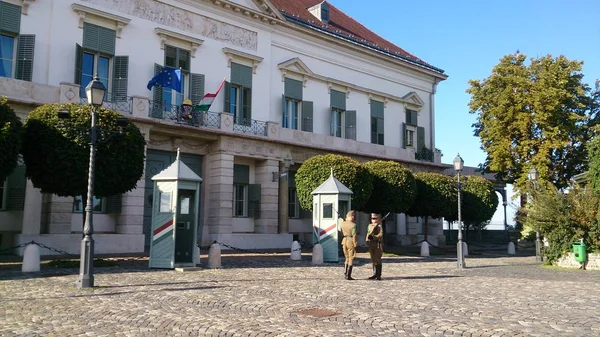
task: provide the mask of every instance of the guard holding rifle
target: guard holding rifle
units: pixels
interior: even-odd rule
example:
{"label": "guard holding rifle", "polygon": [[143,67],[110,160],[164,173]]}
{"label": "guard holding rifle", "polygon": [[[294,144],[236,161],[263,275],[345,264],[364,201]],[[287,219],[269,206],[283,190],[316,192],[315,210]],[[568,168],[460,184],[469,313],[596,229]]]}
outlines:
{"label": "guard holding rifle", "polygon": [[357,241],[357,230],[355,222],[355,211],[349,211],[346,216],[345,221],[341,225],[341,231],[343,236],[342,243],[343,252],[345,257],[345,275],[347,280],[354,280],[352,277],[353,261],[355,257],[356,253]]}
{"label": "guard holding rifle", "polygon": [[368,246],[370,257],[372,261],[374,273],[369,279],[381,280],[382,266],[383,242],[383,232],[381,224],[382,220],[379,214],[375,213],[371,213],[371,223],[368,225],[366,242]]}

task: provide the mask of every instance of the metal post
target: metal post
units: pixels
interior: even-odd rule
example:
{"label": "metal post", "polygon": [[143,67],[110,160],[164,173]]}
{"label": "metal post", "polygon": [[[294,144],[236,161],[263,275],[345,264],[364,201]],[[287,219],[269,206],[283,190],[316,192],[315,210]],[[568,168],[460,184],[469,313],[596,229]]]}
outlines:
{"label": "metal post", "polygon": [[458,178],[458,232],[457,255],[457,267],[460,269],[464,269],[465,265],[463,250],[462,232],[462,228],[461,221],[462,223],[461,214],[461,188],[460,171],[457,172]]}
{"label": "metal post", "polygon": [[87,203],[85,209],[86,217],[84,227],[84,236],[81,243],[80,270],[79,280],[77,282],[77,288],[87,288],[94,287],[93,265],[94,255],[94,241],[92,237],[93,231],[93,207],[94,185],[95,149],[97,142],[97,133],[96,122],[97,114],[96,107],[92,107],[92,114],[90,134],[90,153],[88,179]]}
{"label": "metal post", "polygon": [[540,235],[539,231],[536,231],[536,240],[535,244],[536,256],[536,262],[542,262],[543,260],[542,253],[541,255],[541,250],[542,244]]}

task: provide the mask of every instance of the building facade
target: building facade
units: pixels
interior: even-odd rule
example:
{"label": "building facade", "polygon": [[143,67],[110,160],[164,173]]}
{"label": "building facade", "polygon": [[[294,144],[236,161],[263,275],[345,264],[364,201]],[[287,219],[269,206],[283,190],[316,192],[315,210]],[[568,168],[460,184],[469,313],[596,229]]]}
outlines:
{"label": "building facade", "polygon": [[[441,171],[445,168],[435,147],[435,94],[438,83],[447,78],[444,72],[374,34],[327,2],[312,0],[170,0],[82,0],[64,1],[42,0],[1,0],[0,9],[1,59],[0,92],[23,119],[38,105],[60,102],[85,102],[84,88],[96,73],[108,90],[105,105],[124,114],[143,131],[147,141],[145,172],[136,189],[119,197],[95,200],[94,233],[97,253],[142,252],[149,245],[153,186],[150,178],[172,163],[178,148],[185,163],[202,178],[200,222],[203,246],[215,240],[241,249],[290,248],[293,238],[309,241],[312,228],[310,211],[300,209],[295,195],[294,173],[303,162],[314,155],[332,153],[351,156],[361,161],[380,159],[398,161],[414,171]],[[82,230],[81,199],[42,194],[23,176],[24,168],[20,165],[1,187],[0,216],[1,245],[5,247],[33,240],[70,253],[78,253]],[[398,214],[390,217],[386,231],[400,243],[416,242],[421,234],[420,220]],[[182,70],[181,92],[161,87],[146,88],[150,79],[165,67]],[[225,81],[208,112],[190,112],[181,105],[188,98],[196,106],[205,93],[213,93]],[[441,224],[429,233],[429,238],[443,235]],[[359,217],[362,234],[368,221]]]}

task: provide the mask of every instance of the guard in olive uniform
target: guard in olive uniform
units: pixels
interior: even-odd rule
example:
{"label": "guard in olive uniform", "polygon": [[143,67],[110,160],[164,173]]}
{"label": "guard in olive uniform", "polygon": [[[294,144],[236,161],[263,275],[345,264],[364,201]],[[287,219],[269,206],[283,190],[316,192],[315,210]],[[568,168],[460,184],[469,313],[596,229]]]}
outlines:
{"label": "guard in olive uniform", "polygon": [[356,247],[358,246],[357,239],[357,227],[355,223],[355,211],[349,211],[346,216],[346,220],[341,224],[341,230],[343,238],[342,243],[343,252],[345,257],[345,276],[347,280],[355,280],[351,277],[353,266],[353,260],[356,254]]}
{"label": "guard in olive uniform", "polygon": [[381,224],[381,219],[380,215],[375,213],[371,213],[371,222],[368,226],[367,231],[366,243],[367,243],[370,256],[373,266],[374,273],[369,279],[381,280],[382,265],[383,243],[383,232]]}

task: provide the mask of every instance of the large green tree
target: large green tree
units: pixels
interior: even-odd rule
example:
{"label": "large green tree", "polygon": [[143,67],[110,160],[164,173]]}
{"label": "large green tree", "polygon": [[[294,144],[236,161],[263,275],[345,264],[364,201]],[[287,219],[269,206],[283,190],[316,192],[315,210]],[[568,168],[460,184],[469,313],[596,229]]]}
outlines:
{"label": "large green tree", "polygon": [[404,213],[412,206],[417,193],[416,181],[411,171],[397,162],[391,161],[374,160],[363,164],[370,172],[373,177],[373,191],[366,205],[366,209],[376,213],[390,212],[399,213]]}
{"label": "large green tree", "polygon": [[587,162],[585,143],[594,135],[595,116],[591,113],[592,99],[589,86],[583,82],[582,62],[569,60],[562,55],[558,57],[546,56],[538,58],[531,58],[528,64],[525,55],[518,53],[504,56],[492,70],[491,75],[486,79],[469,81],[470,88],[466,91],[472,96],[469,105],[470,113],[477,115],[477,122],[473,125],[475,135],[481,139],[481,148],[488,154],[483,167],[487,170],[497,173],[503,181],[515,184],[516,189],[524,191],[527,179],[527,173],[532,166],[536,167],[542,180],[550,181],[559,188],[567,186],[569,181],[574,175],[585,171]]}
{"label": "large green tree", "polygon": [[21,140],[22,124],[12,108],[8,105],[6,97],[2,97],[0,100],[0,183],[1,185],[4,181],[17,165],[18,157],[21,146]]}
{"label": "large green tree", "polygon": [[412,206],[407,212],[408,216],[423,217],[423,233],[427,241],[428,229],[428,218],[444,218],[451,219],[456,212],[454,211],[457,207],[458,203],[457,198],[457,191],[456,186],[451,177],[440,173],[424,172],[418,172],[414,174],[416,180],[417,190],[417,196]]}
{"label": "large green tree", "polygon": [[[73,196],[86,195],[88,182],[89,146],[89,131],[91,123],[91,106],[76,104],[47,104],[34,109],[26,119],[23,136],[23,154],[26,166],[26,174],[36,188],[40,188],[42,192],[56,194],[60,196]],[[122,133],[107,134],[107,130],[118,130],[117,119],[124,117],[116,111],[98,107],[97,124],[102,141],[98,143],[96,153],[94,195],[100,197],[105,197],[120,194],[134,189],[143,172],[145,140],[139,129],[132,122],[122,129]],[[70,111],[70,119],[59,119],[58,112],[63,109]]]}
{"label": "large green tree", "polygon": [[368,212],[365,206],[371,195],[373,188],[372,177],[368,170],[357,161],[349,157],[331,154],[314,156],[310,158],[302,164],[295,174],[295,180],[298,199],[300,206],[304,209],[312,210],[312,206],[313,196],[310,194],[325,181],[329,178],[332,168],[335,179],[336,178],[353,192],[352,199],[352,208],[356,210]]}

